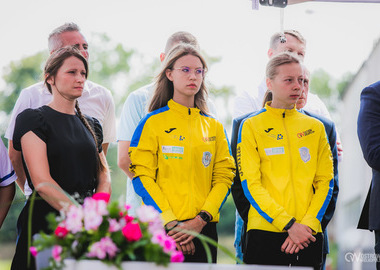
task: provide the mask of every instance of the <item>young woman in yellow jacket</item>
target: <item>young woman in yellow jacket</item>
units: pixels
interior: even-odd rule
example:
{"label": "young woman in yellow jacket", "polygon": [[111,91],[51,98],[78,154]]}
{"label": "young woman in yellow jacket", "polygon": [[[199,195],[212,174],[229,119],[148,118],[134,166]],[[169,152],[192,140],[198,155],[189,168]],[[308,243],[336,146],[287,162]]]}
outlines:
{"label": "young woman in yellow jacket", "polygon": [[268,102],[262,110],[246,118],[241,124],[238,137],[237,154],[237,160],[244,193],[251,204],[248,217],[247,236],[247,246],[244,258],[245,263],[277,265],[293,265],[312,266],[316,269],[320,269],[322,258],[322,249],[323,239],[321,225],[321,220],[332,196],[333,182],[333,167],[332,156],[323,125],[320,121],[296,111],[295,104],[303,90],[303,69],[299,59],[295,55],[288,53],[282,53],[272,58],[267,65],[267,86],[274,96],[272,102]]}
{"label": "young woman in yellow jacket", "polygon": [[[188,234],[179,230],[183,229],[206,235],[217,241],[216,223],[219,219],[219,211],[228,195],[234,177],[235,167],[224,128],[220,122],[209,116],[206,102],[207,94],[204,78],[207,65],[200,53],[192,45],[180,44],[171,50],[165,59],[162,70],[158,76],[155,88],[155,92],[149,107],[150,112],[139,124],[133,136],[130,147],[131,171],[135,176],[132,182],[135,190],[142,198],[145,204],[154,206],[160,213],[166,229],[171,236],[176,240],[178,249],[182,250],[185,255],[185,261],[192,262],[207,262],[206,252],[199,240]],[[211,247],[213,260],[216,263],[216,248]]]}

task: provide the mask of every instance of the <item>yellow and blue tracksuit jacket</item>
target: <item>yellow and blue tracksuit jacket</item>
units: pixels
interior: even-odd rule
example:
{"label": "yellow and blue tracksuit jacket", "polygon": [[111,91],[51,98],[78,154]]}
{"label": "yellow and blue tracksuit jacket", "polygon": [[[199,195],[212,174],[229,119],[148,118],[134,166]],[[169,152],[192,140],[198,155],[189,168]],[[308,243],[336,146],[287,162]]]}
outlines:
{"label": "yellow and blue tracksuit jacket", "polygon": [[305,115],[293,109],[289,110],[272,108],[268,102],[262,110],[244,120],[240,126],[237,147],[237,160],[244,193],[251,204],[248,216],[248,230],[254,229],[275,232],[282,232],[287,223],[294,217],[297,222],[308,226],[315,232],[322,232],[320,223],[331,198],[333,189],[333,165],[331,152],[326,136],[323,124],[316,119]]}
{"label": "yellow and blue tracksuit jacket", "polygon": [[235,172],[235,166],[226,134],[222,125],[219,121],[202,113],[196,108],[188,108],[170,100],[167,106],[154,111],[141,120],[134,134],[130,145],[131,171],[136,175],[132,181],[136,193],[141,196],[145,204],[154,206],[161,214],[161,218],[165,224],[173,220],[185,220],[193,218],[202,210],[209,212],[213,217],[212,221],[217,222],[219,218],[219,210],[228,196]]}

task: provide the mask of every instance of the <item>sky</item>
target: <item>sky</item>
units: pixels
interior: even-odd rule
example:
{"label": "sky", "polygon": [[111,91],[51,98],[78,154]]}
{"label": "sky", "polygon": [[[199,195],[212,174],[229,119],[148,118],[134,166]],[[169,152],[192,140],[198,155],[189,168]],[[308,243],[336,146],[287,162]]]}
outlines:
{"label": "sky", "polygon": [[[281,29],[279,8],[260,6],[259,10],[252,10],[250,0],[134,0],[68,0],[64,1],[48,0],[13,0],[2,3],[0,10],[0,28],[1,38],[0,63],[0,76],[3,71],[3,67],[14,61],[47,48],[47,38],[52,29],[66,22],[72,21],[78,24],[85,36],[90,37],[92,33],[106,33],[113,41],[122,43],[127,49],[134,48],[149,59],[158,58],[165,45],[167,39],[172,33],[182,30],[188,31],[197,37],[202,48],[208,55],[221,57],[221,61],[213,66],[208,75],[211,82],[219,86],[225,85],[233,87],[236,92],[255,88],[263,77],[267,58],[266,54],[270,36]],[[297,29],[304,35],[307,41],[306,65],[312,72],[321,68],[337,78],[348,72],[356,72],[367,58],[380,34],[380,25],[376,19],[380,13],[380,4],[311,2],[287,6],[284,10],[284,29]],[[91,49],[91,39],[88,39]],[[4,83],[0,79],[0,86]]]}

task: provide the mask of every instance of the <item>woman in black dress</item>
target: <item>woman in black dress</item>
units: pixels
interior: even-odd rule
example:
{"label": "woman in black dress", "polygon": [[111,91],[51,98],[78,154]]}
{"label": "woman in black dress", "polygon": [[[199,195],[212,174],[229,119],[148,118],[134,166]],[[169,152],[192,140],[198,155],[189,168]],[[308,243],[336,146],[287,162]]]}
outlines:
{"label": "woman in black dress", "polygon": [[[62,191],[62,189],[70,195],[78,195],[82,199],[87,196],[91,196],[95,192],[111,193],[109,172],[101,146],[102,140],[102,128],[96,119],[82,115],[76,99],[82,95],[83,88],[88,72],[87,60],[82,56],[79,50],[73,47],[66,47],[58,50],[49,57],[45,66],[45,84],[53,96],[52,102],[45,106],[35,109],[27,109],[18,115],[16,122],[13,140],[15,149],[22,152],[24,168],[27,176],[28,183],[37,193],[32,214],[32,235],[41,231],[50,232],[47,226],[46,215],[50,212],[65,210],[72,202]],[[18,237],[15,255],[12,262],[12,269],[36,269],[33,257],[29,266],[27,265],[28,243],[29,236],[27,230],[30,201],[29,198],[21,213],[18,222]]]}

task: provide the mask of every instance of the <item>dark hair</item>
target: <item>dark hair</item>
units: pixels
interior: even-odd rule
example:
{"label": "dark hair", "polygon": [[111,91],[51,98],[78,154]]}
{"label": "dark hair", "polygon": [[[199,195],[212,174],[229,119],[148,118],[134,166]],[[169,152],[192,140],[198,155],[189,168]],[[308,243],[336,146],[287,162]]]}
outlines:
{"label": "dark hair", "polygon": [[67,46],[62,48],[61,48],[52,53],[48,59],[45,65],[44,71],[45,79],[45,84],[47,87],[50,93],[52,93],[52,90],[50,84],[46,81],[51,77],[55,77],[58,71],[61,67],[66,59],[72,56],[76,57],[77,58],[83,62],[86,72],[86,80],[88,76],[88,65],[87,61],[83,55],[81,53],[79,49],[78,49],[74,46]]}
{"label": "dark hair", "polygon": [[[199,58],[201,62],[206,73],[207,69],[207,65],[204,58],[198,50],[193,46],[189,44],[181,43],[170,50],[169,54],[165,58],[162,68],[160,72],[156,78],[155,89],[154,94],[151,100],[148,110],[150,112],[163,107],[166,106],[168,101],[173,98],[174,90],[174,86],[172,81],[167,78],[166,71],[172,69],[176,61],[180,58],[187,55],[192,55]],[[199,90],[194,99],[194,104],[201,112],[205,114],[209,114],[206,99],[207,101],[208,92],[207,88],[205,84],[205,79],[204,76]]]}
{"label": "dark hair", "polygon": [[[62,66],[65,60],[71,57],[75,57],[82,61],[84,65],[86,72],[85,78],[89,77],[88,76],[88,65],[87,61],[83,56],[79,50],[74,46],[68,46],[61,48],[56,51],[50,55],[45,65],[44,71],[45,79],[45,84],[51,94],[52,93],[52,89],[50,84],[48,83],[48,79],[57,75],[58,71]],[[90,132],[95,142],[96,148],[98,144],[97,139],[92,127],[91,127],[86,119],[81,112],[80,108],[76,99],[75,107],[77,114],[81,121]],[[102,161],[99,156],[99,154],[96,155],[97,163],[97,173],[106,169],[106,165]]]}
{"label": "dark hair", "polygon": [[264,97],[262,107],[265,107],[265,104],[268,102],[273,100],[273,95],[272,91],[271,91],[268,89],[265,94]]}

